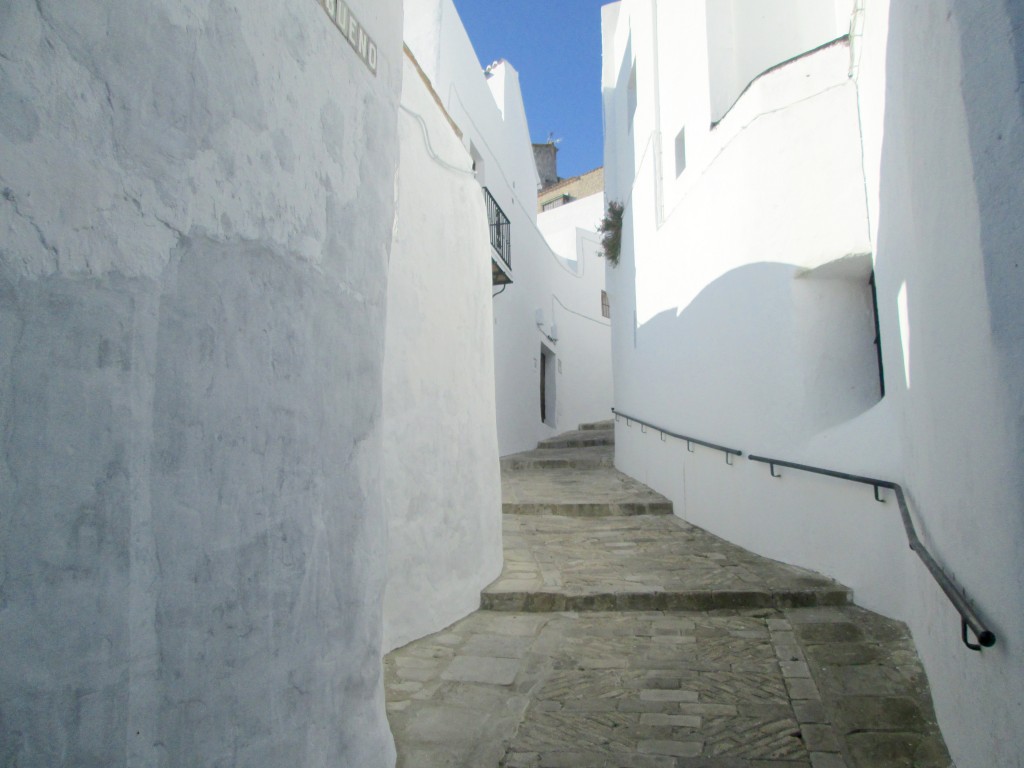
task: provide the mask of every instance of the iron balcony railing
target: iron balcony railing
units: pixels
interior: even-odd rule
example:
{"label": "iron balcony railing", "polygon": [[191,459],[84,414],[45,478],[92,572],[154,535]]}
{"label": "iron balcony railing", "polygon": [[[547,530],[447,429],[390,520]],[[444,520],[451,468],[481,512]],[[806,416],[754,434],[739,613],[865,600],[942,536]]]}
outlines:
{"label": "iron balcony railing", "polygon": [[486,203],[491,245],[507,269],[511,270],[511,254],[510,223],[508,218],[488,189],[484,186],[483,191]]}
{"label": "iron balcony railing", "polygon": [[[982,620],[966,596],[966,590],[940,566],[917,535],[909,510],[904,489],[898,483],[772,458],[748,454],[748,460],[768,464],[772,477],[780,477],[775,467],[784,467],[827,476],[852,482],[873,486],[876,501],[883,502],[879,490],[884,487],[894,493],[910,549],[915,552],[961,617],[961,637],[964,644],[973,651],[981,651],[982,647],[990,647],[996,644],[996,635]],[[627,420],[627,426],[634,422],[660,433],[662,441],[667,435],[686,442],[691,451],[694,443],[725,453],[727,463],[731,463],[731,457],[743,455],[740,450],[682,435],[623,413],[612,408],[617,422],[620,417]],[[970,642],[968,635],[969,628],[977,639],[977,643]]]}

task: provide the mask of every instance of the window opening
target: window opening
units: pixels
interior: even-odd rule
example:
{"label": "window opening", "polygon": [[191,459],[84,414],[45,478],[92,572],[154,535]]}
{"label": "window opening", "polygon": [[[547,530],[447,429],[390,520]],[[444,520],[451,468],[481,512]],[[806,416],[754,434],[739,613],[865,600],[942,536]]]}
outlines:
{"label": "window opening", "polygon": [[637,106],[637,80],[636,63],[634,62],[631,70],[627,93],[628,103],[628,131],[632,132],[634,119]]}
{"label": "window opening", "polygon": [[683,127],[678,134],[675,140],[676,177],[678,178],[685,169],[686,165],[685,148],[685,127]]}
{"label": "window opening", "polygon": [[481,186],[485,186],[484,163],[482,156],[475,145],[471,141],[470,146],[470,153],[472,161],[472,168]]}
{"label": "window opening", "polygon": [[606,291],[602,289],[601,294],[601,312],[602,316],[606,318],[610,318],[610,304],[608,295]]}

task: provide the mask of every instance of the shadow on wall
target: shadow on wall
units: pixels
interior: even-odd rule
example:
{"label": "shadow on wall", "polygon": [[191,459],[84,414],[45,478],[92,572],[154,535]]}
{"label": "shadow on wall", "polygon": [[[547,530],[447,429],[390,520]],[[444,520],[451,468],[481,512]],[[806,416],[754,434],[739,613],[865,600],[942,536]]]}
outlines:
{"label": "shadow on wall", "polygon": [[647,357],[652,368],[668,374],[648,377],[656,401],[662,405],[653,412],[671,413],[689,429],[723,440],[786,442],[804,438],[852,418],[872,407],[879,399],[879,375],[874,343],[874,324],[868,273],[841,278],[819,278],[788,263],[759,263],[734,269],[706,286],[683,311],[666,310],[637,328],[637,353],[643,366]]}
{"label": "shadow on wall", "polygon": [[[1024,4],[1017,0],[1004,0],[1010,26],[1016,104],[1004,98],[999,89],[990,88],[991,76],[988,59],[983,56],[965,56],[963,96],[968,120],[968,135],[974,167],[981,222],[982,247],[993,338],[1000,351],[1012,357],[1008,374],[1018,376],[1024,366],[1024,313],[1019,310],[1024,290],[1024,218],[1019,214],[1024,192],[1020,171],[1024,150],[1024,53]],[[966,15],[960,26],[964,49],[987,50],[986,25],[977,23]],[[1024,417],[1024,388],[1018,388],[1017,413]],[[1007,117],[1005,123],[992,117],[1001,112]],[[983,10],[987,3],[977,3]],[[1013,125],[1005,131],[1003,125]]]}
{"label": "shadow on wall", "polygon": [[1024,152],[1024,8],[1018,0],[966,0],[931,4],[890,4],[876,262],[883,327],[895,337],[897,292],[907,291],[906,325],[913,340],[909,390],[897,388],[907,484],[914,492],[921,518],[922,539],[956,577],[1000,639],[995,648],[976,655],[962,648],[957,639],[934,629],[956,618],[938,589],[922,576],[910,580],[913,610],[908,619],[932,685],[937,715],[954,760],[961,765],[1020,765],[1019,715],[1024,704],[1024,668],[1012,640],[1024,634],[1024,567],[1020,555],[1024,534],[1024,474],[1020,459],[1024,436],[1024,315],[1019,311],[1024,292],[1024,224],[1019,213],[1024,202],[1020,165]]}

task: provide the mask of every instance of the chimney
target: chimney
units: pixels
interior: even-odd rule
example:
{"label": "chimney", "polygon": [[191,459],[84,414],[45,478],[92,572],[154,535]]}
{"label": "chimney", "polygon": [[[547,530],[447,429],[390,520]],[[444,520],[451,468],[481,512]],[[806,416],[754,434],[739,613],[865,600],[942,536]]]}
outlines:
{"label": "chimney", "polygon": [[558,149],[554,141],[540,144],[533,144],[535,163],[541,184],[541,191],[560,181],[557,172],[557,160],[556,156]]}

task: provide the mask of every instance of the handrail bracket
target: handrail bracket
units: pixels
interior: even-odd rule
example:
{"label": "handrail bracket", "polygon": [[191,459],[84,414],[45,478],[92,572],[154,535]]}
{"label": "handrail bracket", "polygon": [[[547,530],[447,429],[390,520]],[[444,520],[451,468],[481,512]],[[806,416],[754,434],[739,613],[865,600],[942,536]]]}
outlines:
{"label": "handrail bracket", "polygon": [[980,644],[970,642],[968,638],[968,624],[966,618],[961,617],[961,621],[962,639],[965,646],[975,652],[981,652],[982,648]]}

